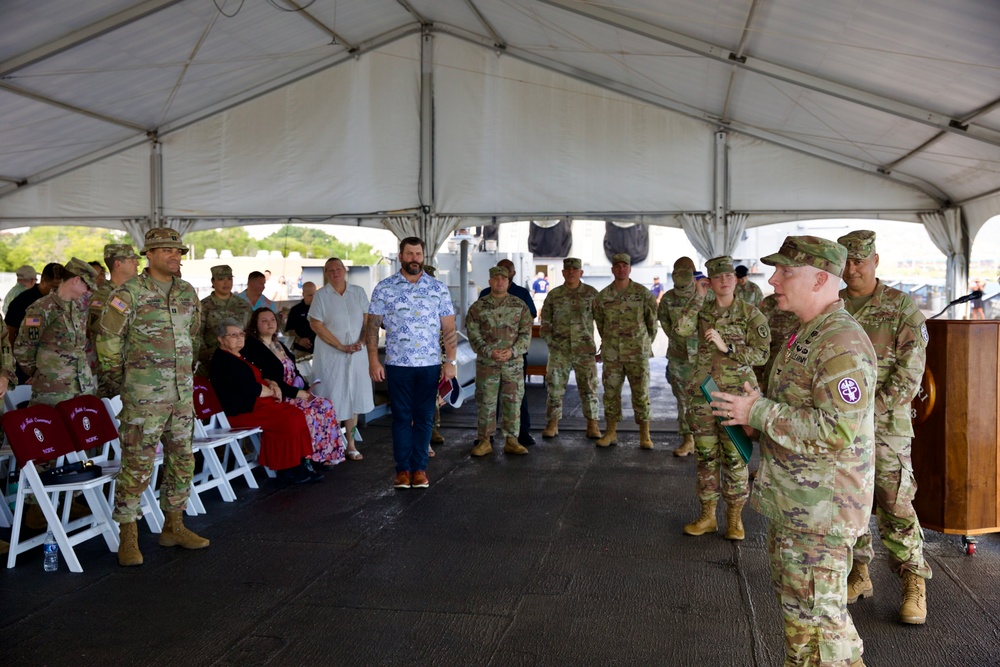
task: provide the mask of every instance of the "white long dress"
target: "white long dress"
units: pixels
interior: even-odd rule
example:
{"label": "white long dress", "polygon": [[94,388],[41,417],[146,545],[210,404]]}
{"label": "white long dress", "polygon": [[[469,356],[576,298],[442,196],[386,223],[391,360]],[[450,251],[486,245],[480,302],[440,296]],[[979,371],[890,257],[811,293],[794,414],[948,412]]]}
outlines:
{"label": "white long dress", "polygon": [[[336,413],[342,419],[349,419],[355,414],[365,414],[374,408],[373,396],[366,347],[352,354],[341,352],[316,337],[313,362],[314,377],[322,381],[313,390],[315,394],[327,398],[333,403]],[[317,290],[309,310],[309,318],[321,321],[332,334],[345,346],[355,342],[360,338],[363,325],[364,315],[368,311],[369,299],[361,287],[348,284],[343,297],[328,284]]]}

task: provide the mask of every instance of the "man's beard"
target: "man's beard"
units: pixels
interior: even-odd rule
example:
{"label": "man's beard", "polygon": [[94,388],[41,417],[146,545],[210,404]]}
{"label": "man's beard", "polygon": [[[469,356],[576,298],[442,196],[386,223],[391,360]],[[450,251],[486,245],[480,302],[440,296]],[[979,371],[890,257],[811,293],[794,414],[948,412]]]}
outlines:
{"label": "man's beard", "polygon": [[419,275],[422,270],[422,264],[416,262],[412,262],[404,265],[402,269],[411,275]]}

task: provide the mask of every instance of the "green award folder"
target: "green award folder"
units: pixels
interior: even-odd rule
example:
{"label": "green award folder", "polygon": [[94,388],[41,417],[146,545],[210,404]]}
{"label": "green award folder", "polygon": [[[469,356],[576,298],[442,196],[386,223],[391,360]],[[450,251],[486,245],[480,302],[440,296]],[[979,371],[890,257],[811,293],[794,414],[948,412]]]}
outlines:
{"label": "green award folder", "polygon": [[[751,440],[741,426],[723,426],[729,437],[734,444],[744,463],[748,463],[752,454],[753,444]],[[710,393],[720,391],[716,383],[709,374],[700,386],[701,390],[707,401],[712,402],[713,398]],[[716,417],[720,422],[725,421],[725,417]]]}

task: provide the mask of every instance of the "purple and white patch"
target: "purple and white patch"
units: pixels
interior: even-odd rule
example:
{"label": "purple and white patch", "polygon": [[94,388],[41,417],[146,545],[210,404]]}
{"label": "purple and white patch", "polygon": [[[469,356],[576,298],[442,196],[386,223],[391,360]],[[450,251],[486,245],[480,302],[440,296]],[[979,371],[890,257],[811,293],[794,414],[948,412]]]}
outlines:
{"label": "purple and white patch", "polygon": [[855,404],[860,400],[862,391],[856,381],[851,378],[843,378],[838,385],[838,390],[841,397],[847,404]]}

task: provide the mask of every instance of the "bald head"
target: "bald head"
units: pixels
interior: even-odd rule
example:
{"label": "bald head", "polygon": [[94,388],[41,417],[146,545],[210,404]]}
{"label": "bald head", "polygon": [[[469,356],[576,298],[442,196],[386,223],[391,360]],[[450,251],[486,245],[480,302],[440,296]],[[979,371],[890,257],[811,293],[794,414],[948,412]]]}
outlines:
{"label": "bald head", "polygon": [[303,300],[306,305],[311,305],[311,301],[312,301],[317,289],[315,283],[308,281],[303,283],[302,288],[302,294]]}

